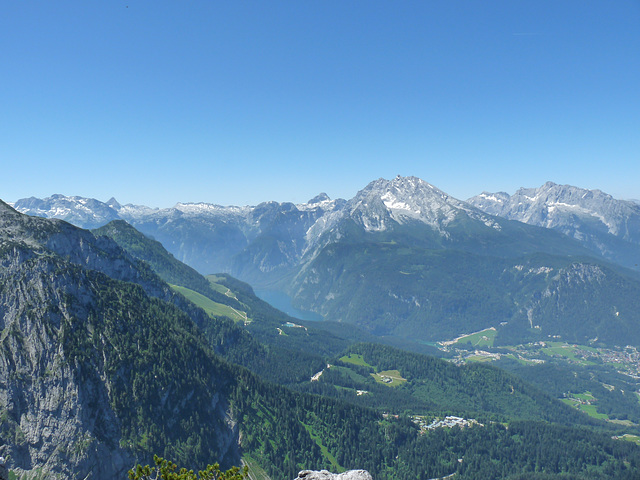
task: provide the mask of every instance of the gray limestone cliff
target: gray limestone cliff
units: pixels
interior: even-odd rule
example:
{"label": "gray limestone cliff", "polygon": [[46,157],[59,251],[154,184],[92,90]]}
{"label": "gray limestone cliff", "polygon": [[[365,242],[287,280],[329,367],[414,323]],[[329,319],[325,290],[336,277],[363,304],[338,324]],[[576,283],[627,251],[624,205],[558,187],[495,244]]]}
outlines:
{"label": "gray limestone cliff", "polygon": [[[110,239],[98,238],[65,222],[26,217],[0,201],[0,455],[6,458],[8,467],[20,478],[79,479],[103,480],[126,477],[127,470],[143,459],[148,461],[146,427],[164,435],[170,435],[171,422],[189,424],[194,414],[205,419],[203,428],[215,433],[205,449],[219,458],[235,454],[238,442],[238,428],[231,412],[225,389],[230,380],[224,366],[211,357],[199,346],[196,328],[186,314],[174,306],[184,301],[146,267],[130,257]],[[157,339],[144,333],[156,328],[171,346],[183,341],[182,349],[174,352],[175,375],[162,378],[154,370],[160,358],[151,346]],[[198,354],[202,364],[198,366],[206,376],[188,378]],[[210,385],[203,394],[194,395],[199,381]]]}
{"label": "gray limestone cliff", "polygon": [[607,258],[628,268],[639,269],[640,259],[640,205],[631,201],[619,200],[599,190],[590,190],[568,185],[559,185],[552,182],[548,182],[538,188],[521,188],[512,195],[502,192],[492,193],[484,192],[467,200],[467,202],[489,214],[529,224],[557,230],[575,239],[591,250]]}
{"label": "gray limestone cliff", "polygon": [[351,470],[338,474],[332,473],[326,470],[315,471],[311,470],[303,470],[298,473],[298,477],[294,480],[372,480],[371,474],[365,470]]}

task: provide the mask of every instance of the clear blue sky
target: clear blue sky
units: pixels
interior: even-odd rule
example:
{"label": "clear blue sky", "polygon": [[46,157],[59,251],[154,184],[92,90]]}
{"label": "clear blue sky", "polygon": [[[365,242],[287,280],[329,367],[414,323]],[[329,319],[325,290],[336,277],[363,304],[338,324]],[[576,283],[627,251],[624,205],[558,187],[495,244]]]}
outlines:
{"label": "clear blue sky", "polygon": [[91,0],[14,0],[3,2],[0,25],[0,198],[10,202],[28,196],[46,197],[57,192],[165,208],[183,200],[242,205],[268,200],[303,202],[324,190],[332,197],[349,198],[374,178],[416,175],[463,200],[484,190],[512,192],[522,186],[539,186],[547,180],[603,190],[619,198],[640,198],[640,0],[375,1],[341,1]]}

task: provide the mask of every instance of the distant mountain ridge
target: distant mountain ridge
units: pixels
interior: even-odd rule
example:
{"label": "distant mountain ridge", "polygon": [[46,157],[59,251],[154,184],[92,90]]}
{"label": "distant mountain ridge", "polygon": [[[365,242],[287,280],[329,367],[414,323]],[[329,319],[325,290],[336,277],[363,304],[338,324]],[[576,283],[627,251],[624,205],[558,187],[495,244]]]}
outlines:
{"label": "distant mountain ridge", "polygon": [[637,269],[640,262],[640,205],[632,201],[619,200],[599,190],[589,190],[567,185],[559,185],[552,182],[548,182],[538,188],[522,188],[512,195],[503,192],[493,193],[484,192],[467,200],[468,203],[489,214],[534,225],[557,230],[575,239],[593,251],[627,267]]}
{"label": "distant mountain ridge", "polygon": [[[295,205],[291,203],[264,202],[256,206],[224,206],[202,203],[178,203],[173,208],[157,209],[136,205],[121,205],[114,198],[106,202],[74,196],[54,195],[45,199],[29,198],[19,200],[12,205],[18,212],[41,217],[62,219],[82,228],[92,229],[101,227],[113,220],[125,220],[137,229],[159,241],[179,260],[191,266],[204,274],[219,272],[231,272],[234,268],[234,256],[244,255],[261,264],[260,271],[265,272],[286,268],[296,261],[305,247],[307,231],[319,218],[343,205],[345,200],[330,200],[326,194],[320,194],[305,204]],[[288,244],[271,263],[265,263],[260,257],[263,246],[280,241]]]}
{"label": "distant mountain ridge", "polygon": [[[571,231],[529,224],[504,218],[452,197],[417,177],[400,177],[374,180],[349,200],[330,200],[324,193],[304,204],[266,202],[254,207],[224,207],[207,204],[179,204],[170,209],[155,210],[118,204],[114,199],[101,206],[105,220],[109,209],[161,244],[178,259],[204,273],[227,272],[255,286],[287,292],[293,299],[296,307],[321,313],[327,319],[357,324],[375,334],[433,341],[489,327],[500,327],[498,338],[544,338],[548,335],[560,335],[575,342],[596,338],[606,342],[632,341],[640,345],[640,334],[632,327],[640,320],[632,307],[634,295],[640,295],[638,277],[611,265],[602,257],[611,250],[619,253],[624,266],[637,246],[626,239],[635,236],[635,203],[620,204],[601,193],[547,184],[548,194],[522,190],[522,197],[553,199],[553,205],[545,210],[554,214],[579,201],[589,202],[588,215],[570,217],[580,233],[587,230],[584,219],[597,219],[597,233],[565,235]],[[16,201],[16,209],[50,216],[63,215],[72,220],[67,197],[52,197],[44,203]],[[80,222],[87,214],[88,199],[77,199]],[[482,206],[486,210],[493,197],[507,201],[507,194],[485,195]],[[595,206],[604,205],[601,213]]]}

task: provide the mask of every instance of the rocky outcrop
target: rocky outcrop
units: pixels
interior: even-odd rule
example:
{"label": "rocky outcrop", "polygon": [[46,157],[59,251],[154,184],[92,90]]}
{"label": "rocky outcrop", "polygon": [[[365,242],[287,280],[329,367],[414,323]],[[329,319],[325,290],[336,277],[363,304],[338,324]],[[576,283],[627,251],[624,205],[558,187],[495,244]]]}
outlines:
{"label": "rocky outcrop", "polygon": [[294,480],[372,480],[371,474],[365,470],[351,470],[338,474],[332,473],[326,470],[315,471],[311,470],[303,470],[298,473],[298,477]]}

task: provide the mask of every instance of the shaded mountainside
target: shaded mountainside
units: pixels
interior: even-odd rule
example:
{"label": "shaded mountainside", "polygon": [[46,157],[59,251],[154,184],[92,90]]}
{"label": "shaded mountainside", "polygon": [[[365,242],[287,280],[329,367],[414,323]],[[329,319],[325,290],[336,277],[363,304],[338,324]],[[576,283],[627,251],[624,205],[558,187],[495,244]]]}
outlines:
{"label": "shaded mountainside", "polygon": [[[156,241],[147,237],[125,222],[119,220],[93,231],[96,235],[110,237],[133,256],[148,263],[151,269],[166,281],[184,289],[178,289],[191,297],[193,301],[204,307],[210,306],[211,314],[204,320],[199,320],[200,327],[218,353],[231,362],[247,367],[264,378],[282,384],[291,384],[306,380],[325,364],[321,355],[331,355],[347,347],[347,341],[334,335],[311,327],[303,329],[289,329],[289,335],[280,335],[286,323],[299,322],[256,297],[251,286],[225,274],[219,274],[205,278],[193,269],[178,261]],[[245,328],[235,324],[229,316],[241,322]]]}
{"label": "shaded mountainside", "polygon": [[537,254],[516,258],[501,258],[449,250],[433,250],[387,242],[330,243],[295,278],[290,291],[298,306],[320,312],[327,318],[353,323],[379,335],[391,335],[428,341],[441,340],[495,326],[504,341],[519,343],[528,338],[546,338],[550,335],[559,335],[569,342],[586,341],[596,338],[605,343],[638,345],[640,341],[640,314],[635,307],[640,291],[640,283],[634,275],[628,274],[595,259],[564,257]]}

